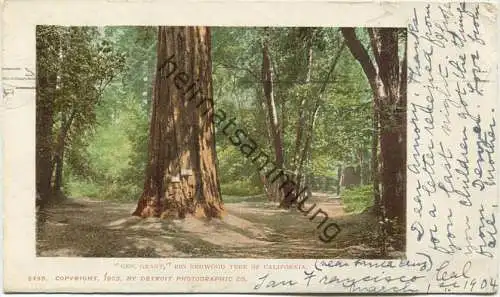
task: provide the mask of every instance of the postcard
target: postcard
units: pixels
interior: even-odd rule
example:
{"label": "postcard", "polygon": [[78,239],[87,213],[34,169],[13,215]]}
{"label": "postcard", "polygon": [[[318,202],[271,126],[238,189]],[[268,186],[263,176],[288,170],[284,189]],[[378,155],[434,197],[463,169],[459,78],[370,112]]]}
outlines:
{"label": "postcard", "polygon": [[498,292],[498,190],[497,157],[498,70],[497,7],[494,2],[226,1],[6,1],[2,5],[2,106],[4,235],[4,291],[11,292],[224,293],[340,293],[348,294],[489,293]]}

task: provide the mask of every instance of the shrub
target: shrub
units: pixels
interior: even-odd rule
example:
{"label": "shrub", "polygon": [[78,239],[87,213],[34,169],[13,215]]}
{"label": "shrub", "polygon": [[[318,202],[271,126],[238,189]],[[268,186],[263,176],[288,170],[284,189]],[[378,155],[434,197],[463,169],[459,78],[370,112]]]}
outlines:
{"label": "shrub", "polygon": [[345,189],[341,192],[341,196],[344,206],[344,210],[347,212],[351,212],[358,213],[362,212],[373,205],[374,200],[373,185],[365,185],[357,187],[350,189]]}
{"label": "shrub", "polygon": [[84,181],[79,179],[72,179],[66,183],[64,189],[70,197],[75,198],[83,197],[98,198],[100,195],[100,189],[98,185],[94,183],[88,181]]}
{"label": "shrub", "polygon": [[222,195],[226,196],[250,196],[257,195],[262,193],[262,189],[259,187],[253,184],[249,181],[243,180],[238,180],[233,182],[222,184],[221,185],[221,191]]}

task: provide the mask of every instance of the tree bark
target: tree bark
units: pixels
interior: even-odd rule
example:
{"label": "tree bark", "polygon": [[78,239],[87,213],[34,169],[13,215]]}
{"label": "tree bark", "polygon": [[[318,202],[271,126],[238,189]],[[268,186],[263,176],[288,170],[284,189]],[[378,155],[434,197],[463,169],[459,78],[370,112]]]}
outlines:
{"label": "tree bark", "polygon": [[273,77],[267,37],[263,40],[263,55],[262,72],[264,95],[267,104],[268,114],[270,118],[271,130],[275,152],[276,162],[279,168],[283,168],[283,147],[281,131],[280,126],[278,121],[277,110],[274,96]]}
{"label": "tree bark", "polygon": [[[262,41],[262,52],[263,56],[262,65],[262,80],[265,100],[268,112],[271,134],[275,156],[275,161],[277,170],[283,170],[284,161],[283,142],[281,128],[279,124],[278,119],[276,104],[274,96],[273,75],[270,55],[269,50],[269,37],[267,33],[267,29],[266,27],[265,35]],[[275,201],[281,201],[288,189],[280,189],[279,186],[282,181],[280,180],[271,185],[275,197]]]}
{"label": "tree bark", "polygon": [[379,183],[379,162],[378,158],[379,136],[379,122],[377,100],[373,99],[373,105],[372,136],[371,157],[372,181],[374,197],[374,210],[376,214],[381,214],[381,201]]}
{"label": "tree bark", "polygon": [[342,165],[338,165],[337,169],[337,173],[336,190],[336,194],[339,195],[340,195],[340,191],[342,180]]}
{"label": "tree bark", "polygon": [[52,74],[43,73],[43,71],[39,71],[40,74],[39,79],[37,96],[36,117],[36,150],[37,154],[36,163],[36,184],[37,190],[40,196],[41,205],[45,205],[51,198],[52,156],[52,128],[54,120],[54,111],[52,103],[47,97],[52,93],[51,89],[55,91],[55,78]]}
{"label": "tree bark", "polygon": [[[304,133],[303,130],[305,126],[306,122],[306,99],[304,96],[301,100],[298,110],[298,120],[296,126],[295,148],[293,158],[293,166],[294,174],[296,185],[295,192],[299,193],[302,185],[305,184],[304,178],[302,170],[303,166],[303,158],[301,158],[301,151],[307,150],[307,142],[302,149],[302,146]],[[307,42],[306,50],[307,54],[306,72],[304,82],[307,86],[310,83],[312,71],[313,55],[312,40],[312,36],[313,31],[307,30],[305,34],[309,34],[309,36],[306,36]],[[287,201],[284,205],[284,207],[290,207],[292,203]]]}
{"label": "tree bark", "polygon": [[66,141],[68,134],[70,128],[73,122],[74,118],[76,114],[76,109],[74,108],[71,113],[68,119],[64,113],[62,116],[62,123],[60,131],[59,130],[58,140],[55,151],[54,158],[53,167],[55,171],[54,175],[53,192],[56,197],[61,197],[61,189],[63,181],[62,178],[63,174],[64,154],[66,147]]}
{"label": "tree bark", "polygon": [[[296,187],[295,191],[298,193],[303,186],[307,184],[307,178],[304,173],[304,167],[310,162],[312,150],[311,148],[315,124],[320,106],[321,102],[321,97],[326,89],[326,88],[337,65],[341,54],[346,44],[342,43],[335,55],[327,76],[319,90],[318,98],[313,102],[315,103],[309,105],[310,111],[306,106],[306,100],[302,98],[299,108],[299,120],[297,121],[296,132],[296,138],[294,158],[294,173],[296,181]],[[306,84],[310,83],[312,72],[313,59],[312,36],[313,32],[306,30],[304,34],[309,34],[309,36],[306,35],[307,44],[306,49],[307,65],[304,83]],[[283,207],[290,207],[292,202],[286,201]],[[310,121],[306,122],[308,117]]]}
{"label": "tree bark", "polygon": [[359,174],[360,180],[359,184],[364,186],[366,179],[364,175],[364,151],[362,148],[358,148],[357,150],[358,158]]}
{"label": "tree bark", "polygon": [[[298,120],[296,126],[296,139],[295,146],[294,161],[295,173],[297,176],[299,175],[297,171],[298,165],[298,161],[300,157],[301,143],[302,145],[303,128],[305,125],[306,118],[305,117],[305,111],[306,99],[305,97],[301,99],[300,105],[298,111]],[[311,76],[312,70],[312,63],[313,53],[312,46],[312,42],[309,38],[307,46],[307,66],[305,80],[305,84],[309,84]]]}
{"label": "tree bark", "polygon": [[[400,138],[399,140],[400,152],[398,161],[401,165],[399,167],[397,184],[401,185],[398,189],[398,196],[406,197],[406,185],[407,179],[406,175],[407,161],[406,163],[407,155],[407,129],[406,125],[407,121],[407,115],[406,113],[407,107],[407,39],[404,35],[404,51],[402,60],[400,64],[399,87],[399,99],[397,103],[397,107],[396,112]],[[401,203],[398,206],[396,212],[406,214],[406,209],[407,205],[406,199],[402,199]],[[406,215],[401,215],[400,220],[402,226],[406,226]],[[406,29],[398,29],[402,31]]]}
{"label": "tree bark", "polygon": [[64,148],[65,144],[66,132],[64,131],[68,121],[65,114],[62,114],[61,127],[58,136],[57,144],[56,144],[54,157],[53,160],[53,165],[52,167],[55,172],[54,173],[53,192],[56,197],[59,197],[60,195],[62,183],[63,161]]}
{"label": "tree bark", "polygon": [[206,27],[160,27],[158,31],[157,60],[157,70],[150,127],[148,163],[143,193],[133,214],[144,217],[153,216],[183,218],[189,215],[208,218],[221,217],[224,211],[216,168],[215,135],[213,120],[213,108],[211,66],[211,50],[210,29]]}
{"label": "tree bark", "polygon": [[399,71],[398,42],[398,33],[397,29],[378,28],[370,31],[374,54],[378,63],[379,75],[384,87],[386,96],[379,97],[380,103],[379,117],[381,130],[380,133],[380,143],[382,167],[382,198],[386,216],[391,219],[396,219],[401,222],[405,220],[405,194],[402,190],[403,186],[400,182],[402,181],[401,172],[405,169],[405,165],[402,155],[407,143],[401,142],[401,135],[405,133],[406,123],[401,121],[402,117],[398,114],[397,105],[400,98],[399,93],[400,86]]}
{"label": "tree bark", "polygon": [[[255,90],[259,105],[261,114],[263,115],[263,119],[261,127],[262,127],[266,130],[265,145],[270,146],[272,142],[271,127],[269,120],[268,114],[265,101],[262,97],[262,89],[258,85]],[[269,201],[274,201],[275,199],[272,186],[269,182],[264,173],[257,170],[262,184],[267,197]]]}
{"label": "tree bark", "polygon": [[[51,188],[52,166],[52,153],[53,145],[52,140],[54,117],[54,101],[57,79],[57,72],[47,66],[49,60],[53,60],[55,55],[59,51],[57,41],[55,49],[51,49],[47,44],[42,44],[46,41],[41,32],[37,32],[37,57],[36,108],[36,189],[40,196],[40,206],[42,207],[48,203],[52,198]],[[37,31],[41,29],[38,25]]]}

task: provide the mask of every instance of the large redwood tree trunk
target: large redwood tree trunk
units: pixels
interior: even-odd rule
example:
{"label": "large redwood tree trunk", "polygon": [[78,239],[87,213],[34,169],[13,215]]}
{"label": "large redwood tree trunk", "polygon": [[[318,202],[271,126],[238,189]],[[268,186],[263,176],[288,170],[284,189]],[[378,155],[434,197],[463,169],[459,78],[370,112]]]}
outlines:
{"label": "large redwood tree trunk", "polygon": [[157,69],[153,99],[149,141],[149,161],[147,167],[143,193],[133,214],[144,217],[155,216],[183,218],[188,215],[199,217],[221,217],[224,211],[216,168],[215,136],[214,132],[211,67],[210,30],[206,27],[159,27],[158,32],[157,59]]}

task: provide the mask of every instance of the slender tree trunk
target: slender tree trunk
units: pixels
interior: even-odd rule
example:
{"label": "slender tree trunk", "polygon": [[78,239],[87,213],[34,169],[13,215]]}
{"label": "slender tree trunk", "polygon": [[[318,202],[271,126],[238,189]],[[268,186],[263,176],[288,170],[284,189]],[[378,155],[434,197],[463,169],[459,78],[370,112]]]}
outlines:
{"label": "slender tree trunk", "polygon": [[268,199],[268,201],[273,201],[273,195],[272,191],[270,187],[271,186],[268,181],[265,175],[259,174],[260,179],[262,184],[263,184],[264,190]]}
{"label": "slender tree trunk", "polygon": [[53,166],[55,172],[54,175],[53,192],[56,197],[61,198],[61,189],[63,181],[62,179],[63,175],[64,154],[66,147],[66,141],[68,134],[70,128],[73,122],[74,118],[76,114],[76,109],[73,109],[68,119],[64,113],[62,116],[62,123],[61,128],[59,132],[57,145],[55,150]]}
{"label": "slender tree trunk", "polygon": [[[407,180],[406,175],[407,161],[406,163],[407,155],[407,134],[406,130],[407,116],[406,114],[407,106],[407,38],[404,38],[404,51],[403,58],[400,64],[399,87],[398,99],[396,112],[397,118],[399,138],[399,158],[398,163],[400,164],[398,172],[398,177],[397,184],[399,184],[398,191],[398,197],[404,197],[399,204],[396,212],[400,214],[400,220],[401,226],[406,227],[406,198],[406,184]],[[404,30],[403,28],[398,30]]]}
{"label": "slender tree trunk", "polygon": [[340,195],[340,191],[342,179],[342,166],[340,165],[338,165],[337,172],[337,176],[336,193],[338,195]]}
{"label": "slender tree trunk", "polygon": [[[307,116],[306,99],[302,98],[299,108],[299,119],[296,128],[296,138],[294,158],[294,171],[296,179],[296,187],[295,191],[298,193],[303,186],[307,184],[307,178],[304,173],[304,166],[310,163],[312,151],[312,141],[314,134],[314,128],[320,106],[321,100],[320,98],[324,92],[338,63],[341,53],[345,47],[345,43],[342,43],[335,55],[333,61],[326,78],[319,91],[319,96],[311,106],[311,110],[309,110],[309,122],[307,122]],[[307,69],[304,82],[306,84],[310,83],[312,72],[313,58],[312,37],[309,35],[307,47]],[[290,201],[284,204],[285,207],[289,207]],[[307,127],[307,128],[304,134],[304,128]]]}
{"label": "slender tree trunk", "polygon": [[309,127],[309,131],[308,136],[306,140],[304,149],[303,154],[301,158],[299,166],[300,166],[300,174],[303,178],[300,184],[306,186],[304,185],[308,185],[308,178],[304,171],[304,167],[309,166],[312,159],[312,146],[314,139],[314,131],[316,126],[316,122],[319,112],[320,106],[318,103],[313,111],[311,121]]}
{"label": "slender tree trunk", "polygon": [[265,143],[268,147],[272,145],[272,138],[271,125],[269,119],[268,111],[266,106],[266,102],[263,97],[262,94],[262,89],[259,85],[256,88],[256,93],[257,99],[259,103],[260,111],[262,115],[261,127],[263,127],[264,128],[266,132]]}
{"label": "slender tree trunk", "polygon": [[359,185],[363,185],[365,181],[363,166],[364,164],[364,153],[362,148],[358,148],[357,152],[358,158],[359,176]]}
{"label": "slender tree trunk", "polygon": [[[267,112],[266,103],[262,96],[262,89],[260,87],[256,87],[256,96],[259,103],[260,111],[263,116],[262,126],[266,131],[265,143],[267,147],[272,144],[271,127]],[[275,200],[272,186],[269,182],[265,175],[257,170],[262,184],[265,192],[268,198],[268,201],[273,201]]]}
{"label": "slender tree trunk", "polygon": [[[305,142],[301,151],[301,154],[298,161],[298,170],[299,174],[297,178],[297,183],[300,187],[300,185],[306,185],[307,178],[304,172],[304,167],[310,159],[311,155],[311,150],[314,132],[315,125],[320,106],[321,105],[317,104],[312,114],[312,116],[307,126],[307,133],[306,137]],[[284,199],[281,204],[282,208],[287,208],[291,207],[294,201],[292,199],[297,197],[293,197],[290,194],[290,199]],[[300,191],[297,188],[296,191]]]}
{"label": "slender tree trunk", "polygon": [[133,214],[145,217],[154,216],[183,218],[188,215],[199,217],[221,217],[225,211],[221,197],[216,165],[215,138],[213,119],[213,108],[211,66],[210,31],[209,27],[160,27],[158,31],[157,69],[150,128],[149,151],[149,160],[146,170],[146,178],[143,193]]}
{"label": "slender tree trunk", "polygon": [[[307,147],[302,148],[303,138],[304,133],[303,130],[306,125],[306,99],[304,96],[301,100],[298,110],[298,120],[296,126],[295,148],[293,158],[294,174],[296,181],[296,193],[300,192],[301,187],[304,183],[302,168],[301,155],[301,151]],[[307,64],[306,73],[304,81],[306,85],[310,83],[312,70],[313,55],[312,40],[310,36],[309,36],[307,44]]]}
{"label": "slender tree trunk", "polygon": [[[298,166],[298,162],[300,155],[302,141],[303,135],[303,128],[305,125],[306,118],[305,115],[306,98],[304,96],[301,100],[298,110],[298,120],[296,126],[295,148],[294,159],[295,168],[299,167]],[[305,79],[305,84],[308,84],[310,81],[312,69],[312,60],[313,56],[312,43],[310,39],[307,48],[307,67]]]}
{"label": "slender tree trunk", "polygon": [[263,42],[263,61],[262,68],[263,84],[264,94],[266,101],[269,117],[270,115],[271,131],[275,151],[276,163],[280,169],[283,165],[283,148],[281,131],[277,115],[277,110],[274,96],[273,77],[271,67],[269,50],[267,37]]}
{"label": "slender tree trunk", "polygon": [[[262,66],[262,80],[265,100],[268,112],[271,133],[275,157],[276,168],[279,170],[283,170],[284,161],[283,150],[283,142],[281,128],[279,124],[278,119],[276,104],[274,96],[273,77],[271,61],[269,50],[269,37],[266,32],[262,42],[262,51],[263,55]],[[275,201],[281,201],[284,196],[284,189],[278,189],[282,181],[278,181],[271,185],[276,196]]]}
{"label": "slender tree trunk", "polygon": [[54,159],[55,159],[54,165],[55,169],[55,175],[54,179],[53,192],[56,197],[60,197],[61,193],[62,181],[63,166],[64,150],[56,155]]}

